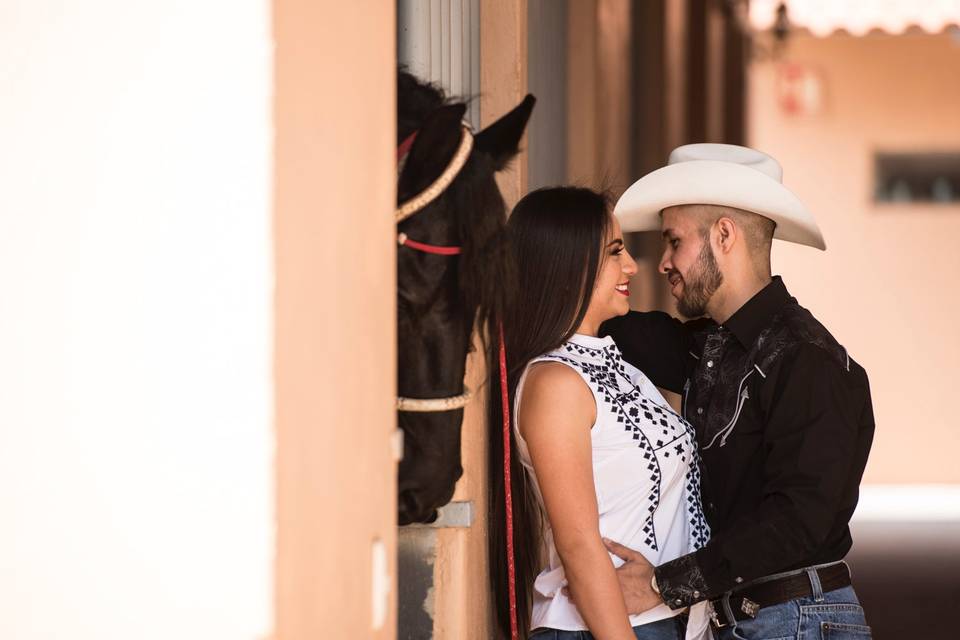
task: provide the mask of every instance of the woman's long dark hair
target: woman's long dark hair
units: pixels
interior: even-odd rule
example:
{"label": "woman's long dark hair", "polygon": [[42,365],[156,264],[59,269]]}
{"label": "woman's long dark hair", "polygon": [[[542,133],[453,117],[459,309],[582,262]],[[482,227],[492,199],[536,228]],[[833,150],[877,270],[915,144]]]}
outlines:
{"label": "woman's long dark hair", "polygon": [[[585,316],[604,255],[603,246],[610,224],[609,206],[606,197],[588,189],[572,187],[553,187],[531,192],[517,203],[507,223],[516,273],[514,299],[508,302],[503,318],[507,357],[509,401],[512,417],[518,380],[531,360],[560,346],[573,334]],[[490,370],[489,391],[489,521],[488,540],[490,576],[499,629],[504,636],[510,637],[510,627],[503,464],[503,427],[499,371],[494,365]],[[540,568],[542,517],[531,483],[517,457],[514,432],[511,428],[511,477],[518,628],[522,638],[529,632],[532,584]],[[497,358],[488,360],[495,365]]]}

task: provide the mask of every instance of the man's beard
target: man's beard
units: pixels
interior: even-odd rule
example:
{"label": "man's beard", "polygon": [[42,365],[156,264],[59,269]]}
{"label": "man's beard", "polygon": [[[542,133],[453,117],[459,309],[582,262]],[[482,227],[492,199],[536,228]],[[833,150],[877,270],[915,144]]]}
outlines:
{"label": "man's beard", "polygon": [[683,278],[683,291],[677,302],[678,311],[687,318],[696,318],[706,314],[706,306],[723,281],[722,274],[719,269],[709,241],[705,241],[703,246],[693,267],[687,276]]}

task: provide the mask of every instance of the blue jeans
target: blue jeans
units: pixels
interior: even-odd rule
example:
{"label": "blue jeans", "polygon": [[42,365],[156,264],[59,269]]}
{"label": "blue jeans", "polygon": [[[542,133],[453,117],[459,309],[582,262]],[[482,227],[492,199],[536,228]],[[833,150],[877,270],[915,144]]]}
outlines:
{"label": "blue jeans", "polygon": [[[637,640],[683,640],[686,632],[685,615],[683,615],[638,626],[633,628]],[[540,628],[529,636],[529,640],[594,640],[594,636],[588,631],[571,631]]]}
{"label": "blue jeans", "polygon": [[852,587],[850,586],[825,593],[819,590],[819,582],[813,585],[813,595],[760,609],[756,618],[738,622],[734,625],[713,631],[717,640],[871,640],[870,627],[866,625],[864,612]]}

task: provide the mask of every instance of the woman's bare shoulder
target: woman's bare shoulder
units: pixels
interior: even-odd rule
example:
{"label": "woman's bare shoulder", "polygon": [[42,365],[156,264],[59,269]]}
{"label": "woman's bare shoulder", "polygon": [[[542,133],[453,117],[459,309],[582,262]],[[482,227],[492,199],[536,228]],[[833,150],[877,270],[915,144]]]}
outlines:
{"label": "woman's bare shoulder", "polygon": [[564,395],[571,392],[579,392],[590,395],[589,389],[582,377],[571,365],[552,360],[545,360],[531,364],[524,385],[524,396],[526,397],[532,394],[543,394],[549,396]]}
{"label": "woman's bare shoulder", "polygon": [[549,417],[553,423],[560,416],[566,416],[577,422],[587,421],[587,426],[593,425],[596,414],[596,403],[589,387],[580,374],[567,364],[555,361],[543,361],[531,365],[525,381],[520,409],[523,419],[520,425],[528,425],[539,417]]}

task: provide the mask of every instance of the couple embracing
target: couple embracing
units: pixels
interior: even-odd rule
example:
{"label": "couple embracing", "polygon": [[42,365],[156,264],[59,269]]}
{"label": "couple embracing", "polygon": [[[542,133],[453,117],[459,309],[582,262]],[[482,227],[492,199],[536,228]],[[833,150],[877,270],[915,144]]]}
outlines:
{"label": "couple embracing", "polygon": [[[531,192],[517,204],[508,222],[521,294],[504,315],[512,434],[517,617],[521,635],[539,640],[568,639],[629,640],[870,638],[844,559],[852,544],[849,528],[875,425],[866,373],[771,271],[770,254],[773,238],[825,249],[824,241],[810,212],[782,183],[781,167],[773,158],[749,148],[700,143],[675,149],[667,165],[639,180],[625,192],[611,212],[603,196],[582,188],[560,187]],[[661,229],[665,243],[658,270],[666,276],[684,323],[663,313],[629,310],[629,285],[638,268],[623,242],[623,232]],[[510,632],[503,542],[493,533],[491,570],[501,631]],[[492,510],[491,532],[502,531],[503,497]],[[657,387],[682,394],[680,412],[670,406]]]}

